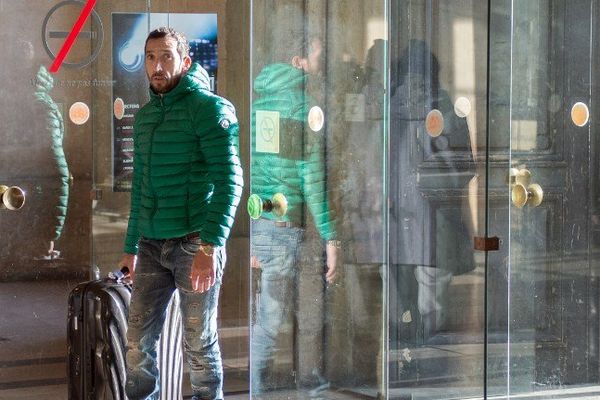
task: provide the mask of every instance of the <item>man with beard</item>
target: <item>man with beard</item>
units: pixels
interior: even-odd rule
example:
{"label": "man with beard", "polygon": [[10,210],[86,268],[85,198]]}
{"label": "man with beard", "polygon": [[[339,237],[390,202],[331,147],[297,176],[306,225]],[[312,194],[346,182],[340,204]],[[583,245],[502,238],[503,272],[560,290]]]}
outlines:
{"label": "man with beard", "polygon": [[[271,391],[290,383],[282,381],[281,376],[292,376],[278,370],[276,359],[287,353],[280,343],[297,331],[296,346],[304,349],[294,351],[300,355],[296,367],[300,371],[297,384],[303,388],[325,387],[326,383],[322,376],[322,343],[317,339],[323,335],[323,291],[326,282],[332,282],[336,273],[336,261],[339,248],[333,215],[330,209],[327,190],[324,157],[324,130],[321,123],[311,124],[311,118],[320,114],[310,115],[321,105],[312,93],[321,71],[323,47],[319,39],[304,40],[304,34],[286,34],[284,45],[280,44],[273,50],[274,62],[265,66],[256,78],[254,83],[252,157],[253,178],[251,192],[262,199],[271,199],[279,192],[287,198],[287,211],[284,216],[266,212],[252,222],[252,259],[253,273],[260,277],[252,291],[260,290],[260,299],[255,303],[256,320],[252,327],[251,366],[252,394]],[[308,231],[316,231],[321,240],[325,242],[326,268],[321,257],[323,250],[320,240],[316,246],[310,246]],[[279,128],[277,133],[265,128],[267,120],[274,121]],[[266,148],[271,141],[278,142],[277,148]],[[310,346],[303,346],[302,340],[310,342]],[[299,293],[305,287],[308,293]]]}
{"label": "man with beard", "polygon": [[183,346],[190,369],[190,378],[194,399],[223,399],[223,371],[217,332],[217,307],[225,260],[225,242],[229,235],[243,186],[242,171],[238,155],[238,124],[233,105],[225,99],[211,93],[208,74],[201,66],[191,61],[187,39],[177,31],[163,27],[150,32],[145,45],[145,66],[150,85],[150,101],[137,112],[134,127],[134,165],[130,216],[121,265],[129,268],[133,282],[128,331],[126,392],[129,399],[158,399],[156,347],[164,321],[166,308],[175,290],[179,291],[184,332]]}

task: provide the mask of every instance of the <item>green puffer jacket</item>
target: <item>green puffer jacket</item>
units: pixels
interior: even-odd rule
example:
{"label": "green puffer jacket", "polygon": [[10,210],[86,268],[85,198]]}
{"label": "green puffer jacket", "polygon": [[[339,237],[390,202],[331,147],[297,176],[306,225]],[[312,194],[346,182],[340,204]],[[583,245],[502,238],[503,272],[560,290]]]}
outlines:
{"label": "green puffer jacket", "polygon": [[[288,64],[272,64],[265,67],[255,80],[254,89],[257,95],[253,103],[252,166],[252,193],[257,194],[262,198],[269,199],[276,193],[283,193],[288,201],[288,213],[281,219],[305,226],[306,219],[303,210],[307,207],[322,238],[326,240],[334,239],[336,235],[334,219],[329,207],[325,174],[323,130],[315,132],[309,129],[306,122],[310,108],[315,105],[304,89],[308,76],[302,71]],[[279,153],[270,153],[257,151],[256,142],[256,111],[267,111],[279,113]],[[271,213],[266,213],[263,218],[272,219],[279,219]]]}
{"label": "green puffer jacket", "polygon": [[238,124],[233,104],[209,91],[209,78],[205,70],[195,62],[188,72],[174,89],[160,97],[151,90],[151,100],[136,113],[134,128],[134,169],[131,199],[131,211],[124,251],[136,255],[139,237],[162,239],[181,237],[193,232],[199,232],[202,241],[223,247],[230,232],[243,187],[242,169],[238,155]]}

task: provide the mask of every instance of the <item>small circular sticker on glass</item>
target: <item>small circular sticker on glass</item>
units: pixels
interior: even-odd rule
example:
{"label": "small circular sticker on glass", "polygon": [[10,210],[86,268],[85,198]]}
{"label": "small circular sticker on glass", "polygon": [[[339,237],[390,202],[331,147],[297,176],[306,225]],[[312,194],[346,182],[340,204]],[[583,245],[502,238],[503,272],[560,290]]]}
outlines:
{"label": "small circular sticker on glass", "polygon": [[76,102],[70,107],[69,112],[69,117],[72,122],[77,125],[81,125],[85,124],[88,120],[90,116],[90,109],[85,103],[81,102]]}
{"label": "small circular sticker on glass", "polygon": [[317,106],[313,106],[310,110],[308,114],[308,124],[311,130],[315,132],[319,131],[323,128],[324,124],[324,114],[322,109]]}
{"label": "small circular sticker on glass", "polygon": [[589,110],[586,104],[580,102],[576,102],[573,106],[571,110],[571,116],[573,123],[577,126],[582,127],[586,125],[589,119]]}
{"label": "small circular sticker on glass", "polygon": [[455,102],[454,106],[454,110],[456,115],[461,118],[465,118],[466,117],[471,113],[472,108],[471,103],[468,98],[464,97],[459,97]]}
{"label": "small circular sticker on glass", "polygon": [[113,108],[114,114],[116,119],[120,120],[122,119],[124,115],[125,109],[124,101],[120,98],[116,98],[114,102]]}
{"label": "small circular sticker on glass", "polygon": [[433,137],[437,137],[442,134],[444,127],[444,119],[442,114],[439,110],[435,109],[429,112],[426,118],[425,123],[426,132]]}

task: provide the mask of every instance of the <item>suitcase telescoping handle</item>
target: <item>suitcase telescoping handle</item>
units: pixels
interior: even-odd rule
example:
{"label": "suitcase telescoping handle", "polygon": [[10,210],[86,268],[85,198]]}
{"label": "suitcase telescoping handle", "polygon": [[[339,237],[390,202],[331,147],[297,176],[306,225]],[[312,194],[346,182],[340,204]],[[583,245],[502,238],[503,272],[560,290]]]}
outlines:
{"label": "suitcase telescoping handle", "polygon": [[108,273],[108,278],[117,281],[115,282],[120,282],[124,279],[128,278],[130,276],[130,272],[128,267],[124,266],[122,268]]}

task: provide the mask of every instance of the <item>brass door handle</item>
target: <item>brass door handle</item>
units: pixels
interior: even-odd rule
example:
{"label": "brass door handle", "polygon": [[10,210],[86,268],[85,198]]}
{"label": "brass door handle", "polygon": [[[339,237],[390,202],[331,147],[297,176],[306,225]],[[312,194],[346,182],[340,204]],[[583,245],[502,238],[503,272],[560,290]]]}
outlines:
{"label": "brass door handle", "polygon": [[543,191],[542,187],[538,184],[531,184],[526,187],[522,183],[517,183],[512,187],[511,194],[511,198],[513,203],[516,207],[521,208],[527,205],[534,207],[538,206],[542,203],[543,199]]}
{"label": "brass door handle", "polygon": [[286,197],[281,193],[275,193],[270,201],[269,199],[263,200],[258,194],[252,194],[249,198],[247,204],[248,213],[252,219],[259,219],[264,212],[271,212],[279,218],[283,217],[287,213],[288,207],[288,203]]}
{"label": "brass door handle", "polygon": [[531,176],[531,172],[526,169],[510,168],[509,173],[508,179],[508,183],[511,185],[517,184],[521,184],[525,186],[529,185]]}
{"label": "brass door handle", "polygon": [[22,208],[25,202],[25,192],[19,187],[15,186],[9,187],[5,185],[0,185],[0,196],[1,200],[0,205],[0,209],[6,209],[14,211]]}

